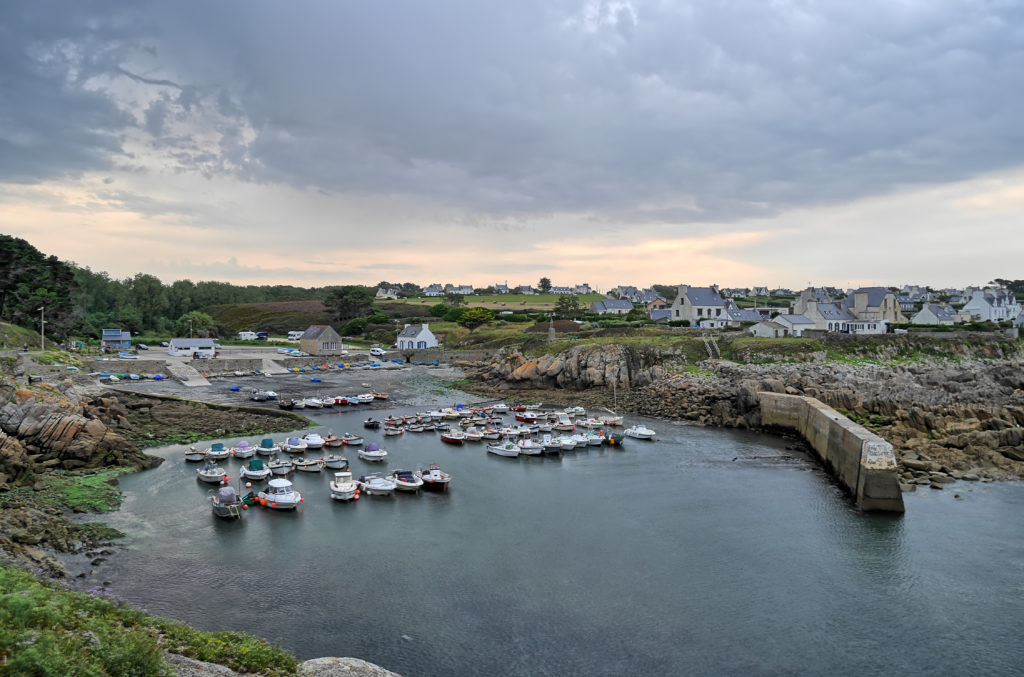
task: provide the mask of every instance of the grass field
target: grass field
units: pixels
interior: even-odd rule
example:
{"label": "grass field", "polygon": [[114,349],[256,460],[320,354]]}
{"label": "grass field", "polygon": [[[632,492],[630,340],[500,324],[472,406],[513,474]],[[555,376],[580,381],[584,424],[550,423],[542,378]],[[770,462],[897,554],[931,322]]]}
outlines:
{"label": "grass field", "polygon": [[[540,310],[549,310],[554,308],[561,295],[551,294],[536,294],[534,295],[498,295],[466,296],[465,300],[468,307],[481,307],[497,310],[535,309]],[[388,303],[430,306],[446,302],[444,297],[416,297],[397,301],[383,302],[376,302],[382,305]],[[593,302],[604,298],[601,294],[577,295],[580,305],[586,306]]]}

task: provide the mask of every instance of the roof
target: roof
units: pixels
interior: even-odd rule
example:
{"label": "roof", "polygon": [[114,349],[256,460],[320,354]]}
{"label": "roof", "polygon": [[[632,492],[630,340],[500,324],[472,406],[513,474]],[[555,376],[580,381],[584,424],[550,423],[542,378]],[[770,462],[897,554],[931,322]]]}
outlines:
{"label": "roof", "polygon": [[780,314],[773,319],[776,321],[785,321],[792,325],[801,324],[814,324],[814,322],[802,314]]}
{"label": "roof", "polygon": [[327,331],[334,331],[329,325],[312,325],[306,330],[300,338],[300,340],[317,339]]}
{"label": "roof", "polygon": [[955,319],[956,312],[951,307],[938,304],[927,304],[925,308],[929,311],[939,320],[951,320]]}
{"label": "roof", "polygon": [[752,309],[740,309],[730,309],[728,312],[729,316],[735,321],[746,322],[759,322],[763,319],[760,313]]}
{"label": "roof", "polygon": [[855,295],[860,294],[867,294],[868,301],[867,307],[878,307],[882,306],[885,296],[892,293],[889,289],[882,287],[869,287],[867,288],[860,288],[849,293],[842,303],[844,308],[850,308],[854,306],[855,299]]}
{"label": "roof", "polygon": [[619,309],[632,310],[634,306],[631,301],[620,299],[605,299],[601,302],[605,309]]}
{"label": "roof", "polygon": [[654,321],[666,321],[671,319],[671,309],[655,309],[650,312],[650,319]]}
{"label": "roof", "polygon": [[817,309],[824,319],[830,320],[853,321],[857,319],[849,309],[841,306],[837,303],[830,303],[826,304],[818,304]]}
{"label": "roof", "polygon": [[418,336],[421,332],[423,328],[423,325],[419,324],[417,325],[408,325],[399,333],[398,338],[414,338]]}
{"label": "roof", "polygon": [[710,287],[690,287],[686,290],[685,294],[691,305],[698,306],[724,306],[724,300],[719,293]]}

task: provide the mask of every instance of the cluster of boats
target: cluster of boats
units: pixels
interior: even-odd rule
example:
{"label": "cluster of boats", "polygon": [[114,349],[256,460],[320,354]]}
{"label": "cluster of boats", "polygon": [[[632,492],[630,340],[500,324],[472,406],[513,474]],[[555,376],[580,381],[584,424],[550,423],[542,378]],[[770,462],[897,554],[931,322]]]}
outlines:
{"label": "cluster of boats", "polygon": [[254,391],[249,397],[256,401],[276,400],[280,408],[285,410],[330,408],[336,406],[352,406],[371,403],[375,400],[387,400],[389,396],[387,392],[370,392],[352,396],[341,396],[321,395],[299,398],[282,398],[272,391]]}

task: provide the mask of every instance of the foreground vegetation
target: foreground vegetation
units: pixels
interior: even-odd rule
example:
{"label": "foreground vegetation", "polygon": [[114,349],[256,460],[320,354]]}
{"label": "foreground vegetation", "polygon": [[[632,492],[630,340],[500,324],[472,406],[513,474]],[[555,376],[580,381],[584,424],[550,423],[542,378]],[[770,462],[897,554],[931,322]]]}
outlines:
{"label": "foreground vegetation", "polygon": [[101,590],[78,592],[60,588],[56,584],[40,582],[30,574],[5,564],[0,566],[0,675],[36,676],[99,675],[124,675],[143,676],[172,674],[162,659],[165,651],[223,665],[242,672],[257,672],[271,676],[296,674],[298,663],[293,655],[260,639],[237,632],[202,632],[180,623],[151,616],[109,597]]}

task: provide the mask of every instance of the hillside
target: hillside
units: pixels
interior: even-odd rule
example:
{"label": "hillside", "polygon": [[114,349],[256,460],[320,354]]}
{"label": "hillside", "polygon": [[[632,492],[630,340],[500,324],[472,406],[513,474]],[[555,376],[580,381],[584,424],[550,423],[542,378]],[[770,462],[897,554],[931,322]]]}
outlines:
{"label": "hillside", "polygon": [[204,309],[215,321],[231,328],[235,332],[248,330],[269,332],[276,335],[283,335],[292,330],[303,330],[313,324],[327,324],[331,322],[330,312],[322,302],[317,300],[291,301],[257,303],[227,304],[211,306]]}

